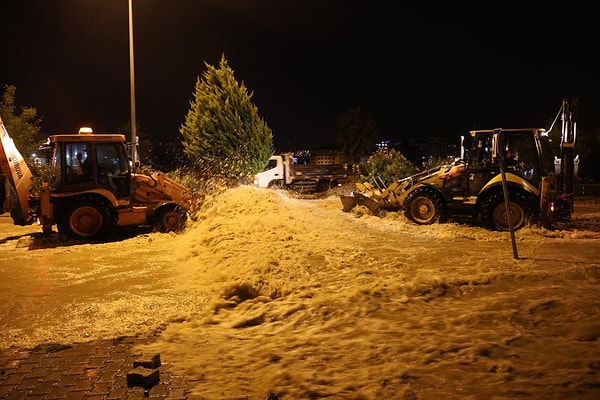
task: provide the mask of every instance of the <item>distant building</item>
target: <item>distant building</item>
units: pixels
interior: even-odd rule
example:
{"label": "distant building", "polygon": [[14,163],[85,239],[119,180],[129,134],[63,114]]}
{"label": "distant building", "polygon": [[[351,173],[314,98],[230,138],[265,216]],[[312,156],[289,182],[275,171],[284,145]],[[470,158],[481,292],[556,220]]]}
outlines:
{"label": "distant building", "polygon": [[320,148],[322,149],[294,151],[295,162],[298,164],[311,164],[320,165],[343,164],[348,163],[347,158],[340,150],[328,148]]}
{"label": "distant building", "polygon": [[440,162],[449,158],[458,157],[460,150],[458,145],[449,143],[445,139],[434,137],[429,138],[414,138],[390,141],[384,141],[377,144],[377,149],[393,149],[398,151],[404,155],[409,161],[417,166],[430,162]]}
{"label": "distant building", "polygon": [[347,164],[347,158],[340,150],[332,149],[315,149],[312,155],[312,160],[313,164],[321,165],[340,164]]}
{"label": "distant building", "polygon": [[[427,138],[413,138],[397,140],[388,140],[377,143],[373,151],[385,149],[393,149],[400,152],[412,163],[416,166],[420,167],[427,163],[438,163],[459,156],[460,150],[458,144],[450,143],[446,140],[438,137],[431,137]],[[341,150],[334,148],[321,148],[309,150],[297,150],[293,152],[296,164],[314,164],[319,165],[346,164],[349,162],[348,158]],[[365,163],[368,155],[360,161]]]}

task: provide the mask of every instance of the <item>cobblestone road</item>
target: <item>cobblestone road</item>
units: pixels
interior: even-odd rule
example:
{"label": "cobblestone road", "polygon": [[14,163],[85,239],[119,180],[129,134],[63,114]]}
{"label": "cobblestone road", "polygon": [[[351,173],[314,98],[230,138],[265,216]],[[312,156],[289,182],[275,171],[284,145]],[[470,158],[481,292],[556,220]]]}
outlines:
{"label": "cobblestone road", "polygon": [[[169,368],[169,363],[162,363],[158,368],[150,369],[140,367],[134,368],[134,363],[144,362],[153,356],[133,352],[133,347],[137,344],[147,343],[151,339],[131,338],[124,338],[64,346],[50,345],[40,346],[34,349],[21,349],[13,348],[0,350],[0,399],[12,400],[19,399],[32,399],[49,400],[62,399],[109,400],[114,399],[124,400],[150,398],[173,399],[188,399],[187,381],[184,377],[174,374]],[[128,376],[141,378],[156,377],[157,369],[159,380],[146,387],[131,385],[134,380],[130,379],[128,384]]]}

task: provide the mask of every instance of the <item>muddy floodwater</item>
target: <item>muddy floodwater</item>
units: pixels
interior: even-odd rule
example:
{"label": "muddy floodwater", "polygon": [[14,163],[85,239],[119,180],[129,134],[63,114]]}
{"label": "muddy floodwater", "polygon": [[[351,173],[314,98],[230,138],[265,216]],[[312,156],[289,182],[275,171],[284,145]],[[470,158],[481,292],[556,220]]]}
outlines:
{"label": "muddy floodwater", "polygon": [[0,348],[29,348],[48,343],[66,344],[127,336],[156,336],[143,352],[159,352],[163,361],[191,379],[191,399],[265,399],[272,392],[282,399],[595,399],[600,398],[600,205],[592,199],[576,205],[574,221],[552,231],[532,226],[515,232],[518,257],[514,257],[509,234],[458,223],[417,226],[398,212],[378,218],[359,206],[346,214],[337,195],[311,200],[293,198],[282,192],[242,186],[226,191],[195,218],[182,233],[127,232],[106,243],[88,243],[61,239],[57,233],[45,237],[38,226],[15,227],[7,213],[0,217]]}

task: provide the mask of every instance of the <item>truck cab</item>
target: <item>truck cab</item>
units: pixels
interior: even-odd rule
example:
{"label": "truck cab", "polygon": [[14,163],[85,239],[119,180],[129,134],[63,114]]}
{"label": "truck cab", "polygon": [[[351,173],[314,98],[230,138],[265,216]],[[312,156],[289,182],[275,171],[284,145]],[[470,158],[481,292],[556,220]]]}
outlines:
{"label": "truck cab", "polygon": [[293,153],[283,153],[279,155],[274,155],[270,157],[265,169],[261,172],[255,175],[254,182],[254,186],[261,188],[270,188],[274,187],[281,188],[292,183],[292,171],[295,160]]}

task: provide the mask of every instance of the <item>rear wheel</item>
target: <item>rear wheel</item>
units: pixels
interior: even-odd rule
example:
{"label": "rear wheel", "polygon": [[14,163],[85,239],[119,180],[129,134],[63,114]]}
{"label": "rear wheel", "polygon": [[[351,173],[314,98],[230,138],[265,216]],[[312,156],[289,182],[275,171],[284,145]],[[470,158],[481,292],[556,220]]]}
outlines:
{"label": "rear wheel", "polygon": [[164,233],[173,231],[174,232],[178,232],[184,229],[187,218],[187,214],[185,210],[176,205],[169,204],[162,207],[156,213],[154,220],[154,226],[156,230]]}
{"label": "rear wheel", "polygon": [[91,200],[86,200],[79,202],[73,202],[59,218],[57,225],[58,231],[66,236],[78,239],[96,239],[104,237],[109,231],[112,225],[112,219],[109,211],[103,203]]}
{"label": "rear wheel", "polygon": [[407,198],[404,203],[405,211],[405,216],[409,219],[418,224],[425,225],[432,224],[441,220],[443,216],[444,204],[442,197],[428,188],[424,187],[415,189]]}
{"label": "rear wheel", "polygon": [[[490,229],[500,231],[507,231],[510,229],[509,224],[509,214],[507,211],[503,193],[499,192],[488,197],[482,204],[481,219],[485,226]],[[521,195],[517,193],[509,194],[509,207],[511,220],[513,229],[517,230],[523,227],[526,223],[530,214],[526,199]]]}

